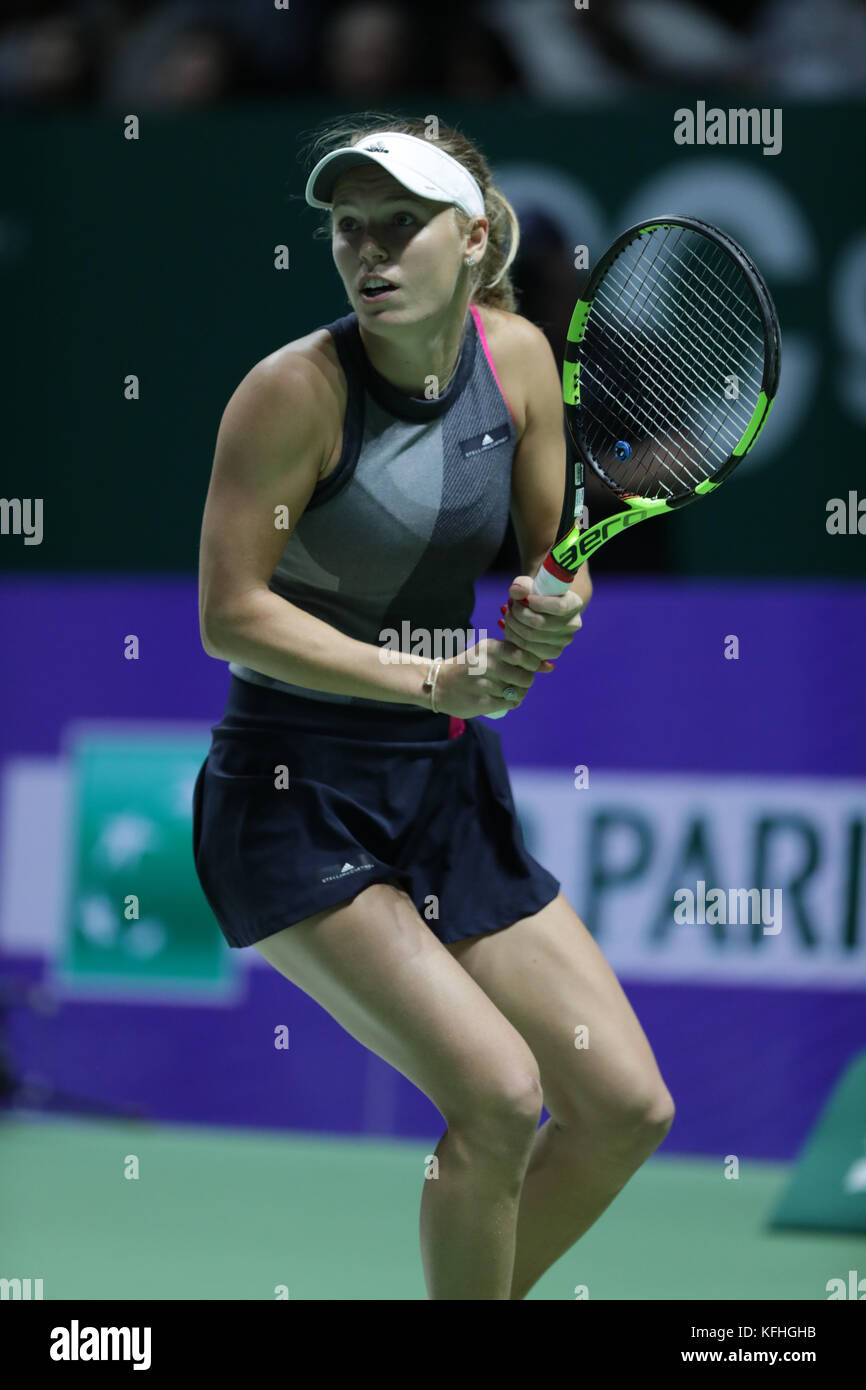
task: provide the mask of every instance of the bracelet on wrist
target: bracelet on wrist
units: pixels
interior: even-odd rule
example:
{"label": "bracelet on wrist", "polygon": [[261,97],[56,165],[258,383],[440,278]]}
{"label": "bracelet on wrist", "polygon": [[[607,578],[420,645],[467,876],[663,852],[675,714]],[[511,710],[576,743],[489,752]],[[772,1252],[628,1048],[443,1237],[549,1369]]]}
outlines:
{"label": "bracelet on wrist", "polygon": [[443,658],[437,658],[431,662],[424,682],[422,688],[425,693],[429,693],[432,712],[440,712],[436,709],[435,700],[435,690]]}

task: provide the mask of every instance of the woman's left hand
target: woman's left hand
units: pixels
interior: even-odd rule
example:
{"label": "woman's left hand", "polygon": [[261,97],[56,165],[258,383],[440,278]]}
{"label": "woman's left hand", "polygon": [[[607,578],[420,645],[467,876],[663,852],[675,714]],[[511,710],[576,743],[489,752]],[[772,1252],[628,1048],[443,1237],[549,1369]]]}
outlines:
{"label": "woman's left hand", "polygon": [[546,662],[538,669],[542,672],[554,670],[553,662],[573,640],[582,623],[580,614],[585,602],[571,589],[560,595],[543,595],[532,592],[532,577],[518,576],[510,586],[510,603],[503,611],[504,638],[519,648]]}

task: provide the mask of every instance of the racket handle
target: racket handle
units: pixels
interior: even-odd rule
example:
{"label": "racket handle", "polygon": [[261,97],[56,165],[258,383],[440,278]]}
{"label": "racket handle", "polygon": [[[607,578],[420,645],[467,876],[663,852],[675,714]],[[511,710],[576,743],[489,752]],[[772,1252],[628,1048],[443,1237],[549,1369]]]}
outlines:
{"label": "racket handle", "polygon": [[533,582],[533,592],[545,595],[559,595],[570,589],[575,576],[565,582],[557,578],[542,565]]}
{"label": "racket handle", "polygon": [[[558,595],[567,591],[571,586],[571,581],[562,581],[557,578],[542,565],[533,581],[532,592],[547,595]],[[486,718],[498,719],[506,716],[511,711],[503,710],[488,714]]]}

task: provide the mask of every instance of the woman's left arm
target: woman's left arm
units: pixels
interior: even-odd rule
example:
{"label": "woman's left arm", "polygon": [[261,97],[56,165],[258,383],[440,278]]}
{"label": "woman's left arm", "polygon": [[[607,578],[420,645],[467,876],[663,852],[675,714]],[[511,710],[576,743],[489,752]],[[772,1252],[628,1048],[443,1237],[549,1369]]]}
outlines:
{"label": "woman's left arm", "polygon": [[524,572],[510,586],[511,603],[504,618],[504,637],[535,656],[551,660],[559,656],[581,626],[581,614],[593,592],[587,561],[581,565],[569,590],[556,597],[531,594],[532,582],[557,534],[565,489],[566,451],[561,384],[554,355],[543,332],[526,320],[520,322],[521,376],[524,384],[525,422],[515,450],[512,467],[511,514]]}

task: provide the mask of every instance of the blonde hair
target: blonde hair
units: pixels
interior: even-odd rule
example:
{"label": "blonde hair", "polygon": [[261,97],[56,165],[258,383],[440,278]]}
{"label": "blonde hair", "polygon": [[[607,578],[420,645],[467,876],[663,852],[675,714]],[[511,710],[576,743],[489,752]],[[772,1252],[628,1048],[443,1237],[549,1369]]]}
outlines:
{"label": "blonde hair", "polygon": [[[517,313],[517,296],[509,271],[517,253],[520,239],[519,223],[514,209],[494,183],[486,160],[480,149],[457,129],[437,123],[435,142],[442,150],[460,162],[476,180],[483,195],[488,226],[487,246],[481,262],[470,268],[470,299],[477,304]],[[340,118],[327,122],[312,133],[300,156],[312,167],[325,155],[335,149],[354,144],[366,135],[394,132],[430,139],[430,120],[405,118],[385,113],[368,111],[353,117]],[[462,235],[469,231],[473,219],[455,206],[454,213]],[[326,225],[320,228],[317,235],[331,236],[331,221],[329,212]]]}

